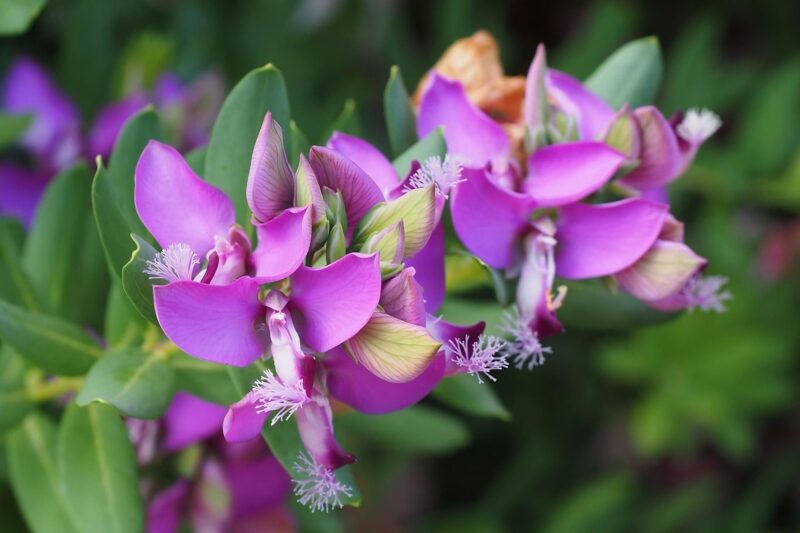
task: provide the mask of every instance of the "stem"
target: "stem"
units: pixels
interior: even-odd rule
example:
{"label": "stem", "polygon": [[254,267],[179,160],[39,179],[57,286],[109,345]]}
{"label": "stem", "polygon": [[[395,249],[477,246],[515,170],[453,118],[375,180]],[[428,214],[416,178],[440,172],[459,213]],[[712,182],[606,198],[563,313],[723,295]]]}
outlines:
{"label": "stem", "polygon": [[39,381],[27,384],[26,389],[26,393],[29,399],[35,402],[41,402],[57,398],[67,393],[77,391],[84,381],[84,377],[56,377],[51,379]]}

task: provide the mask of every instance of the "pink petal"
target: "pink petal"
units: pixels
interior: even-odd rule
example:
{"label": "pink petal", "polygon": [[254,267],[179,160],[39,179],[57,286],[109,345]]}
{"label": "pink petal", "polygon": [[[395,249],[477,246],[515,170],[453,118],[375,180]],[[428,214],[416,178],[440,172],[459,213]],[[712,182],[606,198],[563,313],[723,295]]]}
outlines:
{"label": "pink petal", "polygon": [[[233,512],[234,520],[248,517],[274,509],[282,505],[292,490],[292,485],[289,476],[278,461],[264,449],[260,457],[246,462],[238,462],[228,463],[223,466],[228,484],[232,494]],[[254,531],[270,531],[268,528]]]}
{"label": "pink petal", "polygon": [[235,221],[235,212],[232,202],[222,191],[204,181],[195,174],[177,150],[165,144],[154,141],[150,141],[141,155],[135,170],[135,184],[134,197],[136,209],[143,223],[164,249],[171,244],[186,243],[201,257],[214,247],[214,237],[218,235],[224,237]]}
{"label": "pink petal", "polygon": [[118,135],[127,121],[131,117],[148,103],[147,99],[143,93],[135,93],[122,100],[111,104],[102,109],[95,120],[88,137],[88,151],[87,155],[92,162],[98,154],[106,158],[110,156]]}
{"label": "pink petal", "polygon": [[420,103],[417,130],[419,138],[423,138],[439,127],[444,127],[444,134],[449,153],[457,156],[464,165],[476,168],[484,166],[495,157],[507,156],[510,148],[508,139],[502,127],[468,100],[464,89],[460,82],[450,80],[437,73],[433,73],[424,92]]}
{"label": "pink petal", "polygon": [[561,208],[556,237],[558,243],[556,251],[557,274],[568,279],[583,279],[614,274],[628,267],[645,254],[658,237],[667,214],[668,206],[641,199],[629,199],[607,204],[593,205],[578,203]]}
{"label": "pink petal", "polygon": [[247,202],[256,219],[262,221],[269,220],[284,210],[293,206],[294,194],[294,176],[291,169],[284,149],[282,131],[280,126],[273,118],[271,112],[267,112],[263,122],[253,150],[246,191]]}
{"label": "pink petal", "polygon": [[434,317],[429,315],[427,322],[427,329],[435,339],[442,343],[442,347],[445,353],[446,357],[445,375],[449,376],[463,373],[464,369],[451,361],[449,356],[452,352],[452,344],[458,340],[463,339],[468,336],[471,342],[477,341],[479,337],[485,330],[485,322],[481,321],[474,324],[464,326],[448,322],[440,318]]}
{"label": "pink petal", "polygon": [[333,470],[350,463],[354,462],[355,458],[343,450],[334,436],[332,414],[329,402],[326,397],[318,393],[313,396],[311,402],[298,410],[295,415],[301,440],[309,453],[317,463]]}
{"label": "pink petal", "polygon": [[680,150],[677,139],[672,127],[659,110],[651,106],[647,106],[634,110],[634,116],[638,123],[640,128],[641,145],[639,157],[640,162],[638,166],[620,180],[625,185],[640,190],[644,190],[659,187],[664,185],[678,176],[682,168],[683,156]]}
{"label": "pink petal", "polygon": [[146,529],[147,533],[178,533],[181,522],[184,504],[190,488],[188,481],[181,479],[168,488],[156,494],[147,507],[146,515]]}
{"label": "pink petal", "polygon": [[363,139],[340,132],[334,132],[328,142],[327,147],[339,152],[359,166],[377,185],[385,194],[398,186],[399,178],[390,161],[375,147]]}
{"label": "pink petal", "polygon": [[323,363],[327,370],[327,384],[332,395],[356,410],[368,414],[383,414],[405,408],[418,402],[434,389],[444,375],[445,359],[443,353],[438,354],[428,367],[419,377],[404,383],[390,383],[376,376],[362,365],[357,364],[344,350],[337,348],[326,353]]}
{"label": "pink petal", "polygon": [[258,246],[251,256],[255,272],[255,278],[261,283],[269,283],[288,277],[302,264],[308,252],[311,240],[311,207],[290,208],[269,221],[255,226],[258,240]]}
{"label": "pink petal", "polygon": [[495,268],[505,268],[511,266],[520,255],[519,244],[519,237],[529,226],[528,220],[534,206],[534,201],[529,196],[513,192],[503,188],[493,181],[484,170],[464,169],[462,176],[466,180],[457,185],[451,196],[451,209],[453,222],[456,232],[467,249],[489,265]]}
{"label": "pink petal", "polygon": [[224,417],[222,426],[224,437],[227,442],[240,442],[249,440],[259,436],[269,413],[258,413],[256,408],[258,401],[255,394],[251,391],[237,403],[231,405]]}
{"label": "pink petal", "polygon": [[313,146],[309,155],[309,161],[317,177],[320,187],[327,187],[335,191],[341,191],[343,197],[348,219],[348,231],[354,229],[362,217],[373,207],[384,200],[384,196],[377,184],[355,163],[343,155],[331,149],[318,146]]}
{"label": "pink petal", "polygon": [[603,143],[591,141],[581,141],[547,146],[537,150],[528,158],[528,175],[524,183],[524,189],[537,203],[537,207],[555,207],[578,201],[597,191],[611,179],[625,160],[625,156]]}
{"label": "pink petal", "polygon": [[562,72],[549,68],[546,82],[549,95],[555,100],[556,105],[561,111],[577,120],[581,139],[588,140],[596,140],[604,133],[614,116],[614,110],[599,97],[584,87],[580,81]]}
{"label": "pink petal", "polygon": [[361,329],[369,320],[379,301],[381,286],[381,278],[377,256],[352,253],[323,268],[310,268],[302,266],[295,272],[291,279],[292,288],[290,306],[294,312],[295,324],[303,342],[317,352],[324,352],[346,341]]}
{"label": "pink petal", "polygon": [[434,313],[441,305],[445,296],[445,232],[443,224],[439,223],[434,230],[428,242],[422,250],[410,259],[405,261],[407,267],[415,269],[414,279],[422,286],[426,313]]}
{"label": "pink petal", "polygon": [[226,412],[226,408],[204,400],[183,392],[178,392],[163,417],[165,433],[162,448],[167,452],[174,452],[218,434],[222,428],[222,422]]}
{"label": "pink petal", "polygon": [[529,132],[534,135],[546,126],[546,122],[547,118],[546,114],[548,105],[545,85],[544,81],[546,76],[547,67],[546,58],[546,51],[543,44],[539,44],[527,75],[526,82],[524,105],[524,120]]}
{"label": "pink petal", "polygon": [[257,330],[256,321],[264,318],[265,309],[258,299],[259,285],[257,281],[244,277],[229,285],[209,285],[191,281],[181,281],[154,287],[154,299],[156,315],[165,334],[181,349],[192,356],[218,363],[244,367],[259,357],[265,350],[265,339]]}
{"label": "pink petal", "polygon": [[12,216],[21,220],[26,227],[32,223],[37,205],[50,180],[47,176],[38,175],[28,170],[13,164],[0,163],[0,211],[0,215]]}
{"label": "pink petal", "polygon": [[415,281],[415,272],[413,268],[407,268],[384,284],[381,293],[379,303],[386,313],[409,323],[424,326],[426,319],[425,305],[422,296],[422,287]]}

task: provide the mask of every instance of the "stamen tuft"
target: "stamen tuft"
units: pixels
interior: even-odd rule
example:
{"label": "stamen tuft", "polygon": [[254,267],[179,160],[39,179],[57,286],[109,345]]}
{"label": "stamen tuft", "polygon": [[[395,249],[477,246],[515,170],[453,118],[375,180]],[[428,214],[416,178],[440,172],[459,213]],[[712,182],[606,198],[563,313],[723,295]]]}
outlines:
{"label": "stamen tuft", "polygon": [[421,168],[416,171],[409,179],[409,183],[405,188],[406,191],[422,188],[432,184],[434,185],[436,193],[447,199],[450,189],[458,183],[464,181],[461,177],[463,169],[462,165],[453,157],[446,155],[443,161],[440,156],[434,156],[427,159],[421,164]]}
{"label": "stamen tuft", "polygon": [[192,280],[195,274],[195,269],[199,264],[199,260],[197,256],[188,244],[180,243],[176,243],[163,250],[154,257],[154,259],[146,262],[146,267],[143,272],[149,275],[150,279],[160,279],[169,282]]}
{"label": "stamen tuft", "polygon": [[501,370],[508,367],[507,357],[501,353],[505,346],[506,342],[496,336],[486,336],[481,334],[475,342],[470,346],[468,334],[463,338],[451,340],[449,345],[454,354],[451,360],[458,366],[466,369],[469,374],[475,376],[479,383],[483,383],[481,374],[493,381],[497,381],[495,377],[491,375],[492,371]]}
{"label": "stamen tuft", "polygon": [[278,422],[289,419],[298,409],[309,403],[310,399],[306,392],[302,379],[298,380],[293,386],[286,385],[268,369],[263,373],[265,374],[254,384],[253,391],[259,401],[256,407],[257,412],[261,414],[275,412],[270,423],[274,425]]}
{"label": "stamen tuft", "polygon": [[529,325],[532,317],[528,317],[525,313],[520,313],[519,308],[515,305],[510,312],[506,312],[503,316],[504,321],[501,328],[512,337],[505,347],[505,353],[507,357],[512,357],[516,368],[523,369],[527,363],[528,371],[545,363],[545,354],[551,354],[553,349],[542,345],[537,334]]}
{"label": "stamen tuft", "polygon": [[335,508],[342,508],[343,504],[341,500],[343,495],[348,497],[352,496],[352,488],[336,479],[334,471],[327,467],[316,462],[313,458],[309,458],[306,454],[300,452],[294,465],[295,472],[302,477],[293,480],[294,486],[294,492],[300,504],[308,506],[312,512],[318,511],[327,512]]}
{"label": "stamen tuft", "polygon": [[681,295],[685,302],[685,308],[690,311],[697,309],[706,312],[713,311],[717,313],[724,313],[727,309],[725,302],[733,298],[732,292],[726,290],[722,290],[724,285],[728,282],[728,278],[724,276],[709,276],[705,277],[698,275],[691,279],[681,291]]}
{"label": "stamen tuft", "polygon": [[718,130],[722,123],[720,117],[713,112],[707,109],[689,109],[686,113],[682,121],[677,127],[677,131],[680,136],[687,141],[694,144],[700,144],[709,138]]}

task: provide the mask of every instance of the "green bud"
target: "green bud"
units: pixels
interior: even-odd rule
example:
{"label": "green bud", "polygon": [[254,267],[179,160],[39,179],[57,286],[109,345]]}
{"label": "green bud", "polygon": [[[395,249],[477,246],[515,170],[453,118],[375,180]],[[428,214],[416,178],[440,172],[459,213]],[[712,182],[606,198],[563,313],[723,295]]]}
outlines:
{"label": "green bud", "polygon": [[337,224],[331,230],[327,240],[326,255],[326,259],[329,264],[343,257],[346,253],[346,240],[344,231],[341,225]]}

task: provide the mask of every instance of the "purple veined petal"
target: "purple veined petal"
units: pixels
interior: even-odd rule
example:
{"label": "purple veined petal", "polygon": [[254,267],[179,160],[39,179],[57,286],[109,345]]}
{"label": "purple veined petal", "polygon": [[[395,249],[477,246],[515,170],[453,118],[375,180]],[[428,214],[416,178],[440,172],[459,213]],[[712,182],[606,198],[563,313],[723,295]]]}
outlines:
{"label": "purple veined petal", "polygon": [[172,402],[164,414],[163,418],[165,434],[162,444],[163,451],[172,452],[180,450],[190,445],[220,433],[227,409],[223,407],[184,392],[177,392],[174,397]]}
{"label": "purple veined petal", "polygon": [[417,124],[418,138],[422,138],[442,126],[449,153],[458,157],[460,162],[469,167],[483,167],[494,158],[507,156],[510,149],[508,137],[502,127],[470,102],[461,83],[450,80],[434,72],[429,81],[421,99]]}
{"label": "purple veined petal", "polygon": [[189,355],[217,363],[238,366],[246,366],[255,360],[265,351],[266,343],[264,332],[258,330],[258,321],[264,319],[265,309],[259,300],[259,283],[251,278],[244,277],[228,285],[209,285],[191,281],[180,281],[154,287],[154,301],[157,318],[166,336]]}
{"label": "purple veined petal", "polygon": [[258,401],[256,394],[251,391],[238,402],[230,406],[225,415],[222,424],[222,428],[224,437],[227,442],[241,442],[253,439],[259,436],[264,425],[269,415],[267,412],[259,413],[257,409]]}
{"label": "purple veined petal", "polygon": [[415,279],[415,269],[406,267],[402,272],[383,284],[379,304],[386,313],[409,323],[424,326],[426,321],[425,305],[423,299],[423,289]]}
{"label": "purple veined petal", "polygon": [[49,171],[56,172],[68,167],[81,153],[80,122],[78,111],[66,95],[57,87],[43,68],[27,57],[16,61],[10,68],[5,81],[2,102],[3,109],[10,113],[30,113],[34,115],[31,125],[22,137],[22,144],[34,153]]}
{"label": "purple veined petal", "polygon": [[337,151],[328,148],[317,146],[313,146],[310,151],[309,162],[317,178],[319,185],[342,193],[348,220],[348,231],[352,231],[364,215],[378,203],[384,201],[383,192],[372,178],[354,162]]}
{"label": "purple veined petal", "polygon": [[39,175],[26,169],[7,163],[0,163],[0,215],[17,217],[27,228],[32,223],[38,203],[50,180],[47,176]]}
{"label": "purple veined petal", "polygon": [[528,196],[504,189],[492,180],[484,170],[465,169],[462,175],[465,180],[456,186],[451,196],[451,210],[453,222],[456,232],[468,250],[493,268],[508,268],[520,258],[519,238],[529,226],[529,218],[535,205],[533,199]]}
{"label": "purple veined petal", "polygon": [[656,301],[665,299],[678,292],[700,271],[706,266],[707,261],[696,254],[693,250],[683,243],[663,240],[657,240],[648,252],[631,266],[614,275],[623,289],[637,298],[644,301]]}
{"label": "purple veined petal", "polygon": [[601,142],[589,141],[580,141],[547,146],[536,150],[528,159],[528,175],[522,187],[536,202],[538,207],[554,207],[564,205],[578,201],[597,191],[611,179],[625,160],[625,156]]}
{"label": "purple veined petal", "polygon": [[553,69],[549,69],[546,78],[546,83],[549,95],[555,102],[556,106],[568,115],[573,116],[577,120],[581,139],[594,140],[604,133],[614,116],[614,110],[598,96],[587,89],[581,82],[569,75]]}
{"label": "purple veined petal", "polygon": [[672,127],[657,108],[650,106],[635,109],[634,116],[638,123],[640,128],[641,145],[639,157],[640,164],[620,180],[623,185],[640,190],[644,190],[659,187],[664,185],[678,176],[681,170],[683,158],[678,145],[678,141]]}
{"label": "purple veined petal", "polygon": [[235,223],[235,211],[232,203],[225,193],[198,177],[175,148],[156,141],[150,141],[141,155],[136,167],[134,197],[137,212],[143,223],[164,249],[175,243],[186,243],[201,257],[214,247],[214,236],[227,236],[230,227]]}
{"label": "purple veined petal", "polygon": [[418,377],[405,383],[390,383],[376,376],[363,366],[358,364],[341,348],[335,348],[325,354],[323,364],[327,370],[327,382],[330,392],[334,397],[360,412],[368,414],[383,414],[402,409],[415,404],[430,393],[444,376],[445,364],[444,352],[440,352],[433,360],[426,370]]}
{"label": "purple veined petal", "polygon": [[357,333],[369,320],[379,301],[381,286],[381,278],[377,256],[352,253],[323,268],[300,267],[291,278],[292,293],[289,305],[295,320],[295,324],[303,342],[317,352],[324,352],[344,342]]}
{"label": "purple veined petal", "polygon": [[481,321],[474,324],[464,326],[455,324],[433,316],[429,315],[427,319],[427,329],[436,340],[442,343],[442,349],[445,355],[446,362],[444,371],[446,376],[449,376],[463,373],[463,368],[452,362],[451,358],[453,351],[453,345],[456,341],[465,339],[467,336],[471,341],[476,342],[485,329],[485,322]]}
{"label": "purple veined petal", "polygon": [[281,127],[273,118],[271,112],[267,112],[263,122],[253,150],[246,191],[247,202],[256,219],[260,221],[267,221],[274,217],[284,210],[293,206],[294,198],[295,180],[285,152]]}
{"label": "purple veined petal", "polygon": [[282,505],[292,490],[291,480],[279,462],[265,449],[261,457],[245,462],[235,462],[223,464],[226,480],[231,491],[233,508],[232,516],[234,520],[253,516],[273,509]]}
{"label": "purple veined petal", "polygon": [[311,240],[311,219],[312,209],[308,207],[288,209],[269,221],[255,226],[258,240],[257,249],[250,255],[255,277],[260,283],[268,283],[289,277],[303,262],[308,252]]}
{"label": "purple veined petal", "polygon": [[535,135],[546,126],[548,101],[546,92],[545,81],[547,71],[546,52],[544,44],[538,44],[534,58],[529,68],[526,79],[525,95],[523,112],[524,116],[524,120],[530,134]]}
{"label": "purple veined petal", "polygon": [[608,204],[594,205],[578,203],[561,208],[557,231],[556,266],[558,275],[568,279],[584,279],[614,274],[630,266],[647,252],[658,237],[667,214],[668,206],[641,199],[628,199]]}
{"label": "purple veined petal", "polygon": [[156,494],[148,505],[146,515],[146,529],[147,533],[177,533],[181,524],[183,507],[186,499],[189,494],[190,485],[188,481],[181,479],[168,488]]}
{"label": "purple veined petal", "polygon": [[300,436],[304,446],[315,462],[332,470],[354,462],[355,458],[343,450],[334,436],[332,414],[329,402],[323,395],[315,392],[310,403],[299,409],[295,415]]}
{"label": "purple veined petal", "polygon": [[118,102],[113,103],[107,106],[100,111],[88,135],[87,157],[91,160],[95,159],[98,154],[107,159],[111,153],[117,138],[127,120],[148,103],[146,96],[142,93],[135,93]]}
{"label": "purple veined petal", "polygon": [[422,250],[410,259],[405,261],[407,267],[415,269],[414,279],[422,286],[426,313],[434,313],[441,305],[445,296],[445,233],[443,224],[440,222],[434,230],[428,242]]}
{"label": "purple veined petal", "polygon": [[360,138],[340,132],[334,132],[328,142],[327,147],[339,152],[359,166],[379,187],[385,196],[399,184],[399,178],[390,161],[376,148],[368,142]]}

